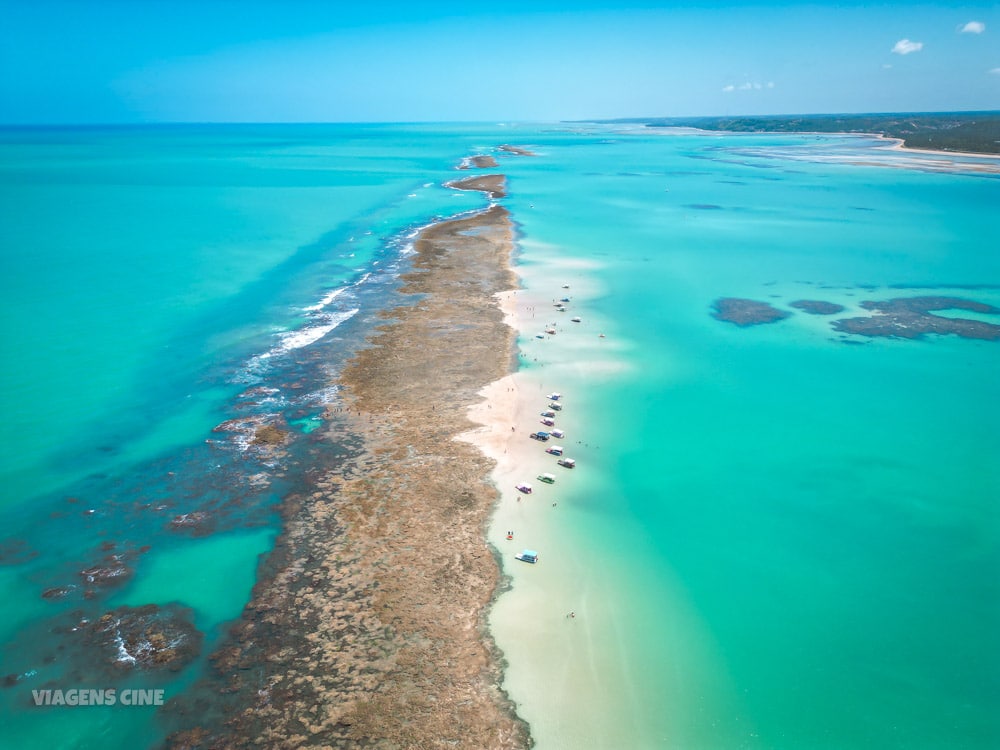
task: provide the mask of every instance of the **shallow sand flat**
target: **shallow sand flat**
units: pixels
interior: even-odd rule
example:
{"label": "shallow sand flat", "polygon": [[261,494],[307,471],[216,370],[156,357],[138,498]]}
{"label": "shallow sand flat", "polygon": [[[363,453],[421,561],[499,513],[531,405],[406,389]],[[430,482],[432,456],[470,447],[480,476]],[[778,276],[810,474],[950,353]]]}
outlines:
{"label": "shallow sand flat", "polygon": [[[501,595],[489,613],[492,632],[507,658],[504,683],[542,748],[655,746],[665,738],[651,735],[642,716],[644,678],[618,647],[623,613],[606,594],[623,585],[615,572],[616,556],[595,567],[593,556],[608,539],[582,543],[566,526],[579,520],[578,496],[599,479],[600,440],[609,437],[592,434],[585,420],[587,390],[611,384],[625,366],[620,355],[630,344],[599,336],[602,323],[588,307],[588,301],[601,293],[592,276],[593,265],[560,259],[558,247],[541,248],[549,258],[518,269],[525,288],[499,295],[508,318],[522,333],[521,358],[528,366],[482,389],[483,400],[468,410],[471,420],[483,425],[462,435],[497,462],[492,475],[501,495],[489,532],[489,540],[500,552],[504,572],[511,577],[511,590]],[[672,611],[659,620],[663,627],[690,644],[690,655],[679,655],[677,662],[705,659],[698,628],[688,608],[672,605]],[[556,423],[567,432],[566,440],[531,441],[529,433],[545,428],[538,422],[550,391],[561,391],[564,409],[557,412]],[[559,468],[545,447],[562,444],[568,456],[581,460],[575,470]],[[539,564],[530,566],[513,558],[525,546],[540,551]],[[540,318],[556,322],[557,335],[533,338]],[[683,714],[691,700],[680,692],[668,696],[670,709]],[[553,299],[570,296],[570,313],[553,312]],[[531,482],[535,492],[524,496],[513,487],[519,481]],[[557,476],[555,485],[542,484],[534,478],[542,471]],[[629,529],[627,535],[641,539],[641,529]],[[669,584],[660,578],[656,585],[661,589]],[[577,314],[582,323],[569,322]],[[673,603],[684,601],[679,592]]]}

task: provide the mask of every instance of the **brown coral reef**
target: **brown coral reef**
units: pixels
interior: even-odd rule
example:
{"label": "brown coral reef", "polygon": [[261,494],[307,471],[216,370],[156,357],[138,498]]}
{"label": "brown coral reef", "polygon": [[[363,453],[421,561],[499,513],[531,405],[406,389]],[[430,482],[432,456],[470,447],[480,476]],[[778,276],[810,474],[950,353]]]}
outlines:
{"label": "brown coral reef", "polygon": [[427,227],[416,241],[417,256],[401,290],[415,301],[397,309],[342,374],[342,403],[328,407],[348,416],[350,431],[364,436],[363,449],[347,466],[315,478],[313,493],[285,503],[286,529],[270,561],[270,575],[261,578],[233,639],[212,658],[228,693],[241,695],[251,705],[229,719],[225,736],[203,725],[173,734],[170,747],[370,748],[516,748],[530,746],[529,734],[500,688],[500,663],[484,624],[485,611],[499,584],[499,569],[482,532],[498,495],[488,479],[491,466],[475,448],[452,438],[472,426],[464,414],[483,386],[510,371],[514,338],[492,296],[516,284],[508,263],[513,244],[512,223],[506,209],[495,206],[478,214]]}

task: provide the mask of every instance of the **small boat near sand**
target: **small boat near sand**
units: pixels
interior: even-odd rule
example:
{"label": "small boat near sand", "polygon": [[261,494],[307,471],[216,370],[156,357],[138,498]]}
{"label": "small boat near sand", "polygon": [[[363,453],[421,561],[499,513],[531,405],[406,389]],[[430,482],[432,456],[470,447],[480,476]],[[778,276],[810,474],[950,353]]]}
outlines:
{"label": "small boat near sand", "polygon": [[530,438],[541,441],[548,441],[551,436],[549,432],[539,431],[530,434]]}
{"label": "small boat near sand", "polygon": [[548,432],[549,436],[558,438],[560,439],[565,437],[565,433],[561,430],[555,429]]}
{"label": "small boat near sand", "polygon": [[537,480],[549,484],[555,484],[556,478],[553,474],[549,473],[545,473],[538,475]]}
{"label": "small boat near sand", "polygon": [[571,469],[575,467],[575,460],[570,458],[562,458],[556,462],[557,464],[565,468]]}
{"label": "small boat near sand", "polygon": [[523,551],[515,555],[515,559],[528,563],[535,564],[538,560],[538,554],[536,550],[524,549]]}
{"label": "small boat near sand", "polygon": [[542,424],[550,427],[554,425],[555,425],[555,421],[553,419],[549,418],[542,418],[540,421]]}
{"label": "small boat near sand", "polygon": [[556,329],[550,327],[545,330],[545,333],[551,335],[555,335],[556,333]]}
{"label": "small boat near sand", "polygon": [[581,318],[579,317],[573,317],[572,319],[571,317],[571,322],[581,323]]}
{"label": "small boat near sand", "polygon": [[540,413],[540,416],[550,418],[554,418],[556,415],[555,411],[548,410]]}
{"label": "small boat near sand", "polygon": [[553,410],[558,411],[562,410],[563,406],[561,404],[557,403],[549,403],[548,407]]}
{"label": "small boat near sand", "polygon": [[515,485],[515,488],[520,492],[524,494],[531,494],[533,491],[532,485],[522,482]]}
{"label": "small boat near sand", "polygon": [[561,398],[561,394],[559,393],[553,392],[545,397],[551,401],[557,401]]}
{"label": "small boat near sand", "polygon": [[564,450],[562,446],[554,445],[545,450],[546,453],[557,456],[562,456]]}

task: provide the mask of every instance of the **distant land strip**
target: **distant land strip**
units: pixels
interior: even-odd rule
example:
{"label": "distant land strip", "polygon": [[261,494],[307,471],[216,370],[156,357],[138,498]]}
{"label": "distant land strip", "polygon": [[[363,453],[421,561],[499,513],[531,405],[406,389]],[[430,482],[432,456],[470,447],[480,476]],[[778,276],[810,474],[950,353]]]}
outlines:
{"label": "distant land strip", "polygon": [[687,127],[713,131],[747,132],[830,133],[849,133],[881,135],[902,140],[905,148],[989,154],[1000,154],[1000,111],[980,112],[871,114],[786,115],[774,116],[625,118],[598,122],[643,124],[649,127]]}

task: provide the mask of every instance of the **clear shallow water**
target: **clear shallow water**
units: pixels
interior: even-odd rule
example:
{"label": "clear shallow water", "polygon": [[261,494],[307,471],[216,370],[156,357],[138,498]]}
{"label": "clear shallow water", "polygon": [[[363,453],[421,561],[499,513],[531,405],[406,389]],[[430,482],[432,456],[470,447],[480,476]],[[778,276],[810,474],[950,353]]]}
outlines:
{"label": "clear shallow water", "polygon": [[[330,375],[370,328],[391,297],[408,233],[432,219],[483,205],[482,198],[440,189],[461,157],[504,142],[535,146],[542,157],[502,160],[523,242],[520,259],[529,290],[571,279],[587,335],[607,334],[600,373],[573,362],[572,338],[556,356],[525,334],[525,375],[558,382],[572,404],[560,418],[581,441],[573,483],[561,482],[560,517],[542,554],[556,589],[536,590],[525,569],[516,570],[511,602],[535,596],[557,625],[496,631],[511,660],[508,684],[542,747],[986,748],[998,741],[999,517],[997,343],[940,339],[844,344],[822,317],[799,314],[772,326],[739,329],[709,317],[712,299],[736,295],[786,305],[801,298],[835,301],[854,311],[863,299],[944,292],[1000,305],[997,289],[913,291],[886,287],[1000,284],[998,179],[850,164],[876,145],[860,139],[747,136],[675,136],[536,128],[425,126],[282,126],[2,132],[0,141],[0,197],[11,218],[0,227],[3,362],[0,384],[4,444],[19,446],[0,457],[5,516],[3,674],[29,675],[0,693],[6,738],[20,746],[131,747],[154,743],[163,729],[151,709],[40,712],[26,704],[31,686],[73,686],[64,655],[46,664],[74,610],[178,601],[190,607],[211,651],[249,596],[258,559],[274,540],[274,502],[297,486],[305,465],[337,460],[306,440],[294,446],[284,476],[240,450],[240,434],[211,432],[221,422],[244,414],[281,414],[304,436],[315,427]],[[79,582],[79,570],[103,558],[107,540],[135,567],[134,579],[96,598],[40,599],[45,588]],[[207,504],[219,520],[213,536],[172,531],[169,519]],[[196,681],[203,659],[180,674],[146,680],[175,694]],[[569,607],[579,611],[578,632],[567,641],[560,618]],[[261,385],[267,395],[239,396]]]}
{"label": "clear shallow water", "polygon": [[[998,284],[1000,224],[988,207],[1000,199],[1000,181],[990,178],[798,161],[802,138],[755,137],[634,138],[608,143],[552,146],[541,161],[514,164],[512,207],[522,226],[526,285],[558,297],[561,280],[593,288],[570,305],[628,364],[618,374],[593,373],[572,365],[572,329],[547,342],[521,339],[538,379],[571,400],[558,421],[585,443],[571,447],[580,465],[574,478],[560,478],[560,510],[542,550],[564,607],[588,619],[586,635],[555,629],[549,641],[532,651],[535,626],[510,624],[502,602],[496,619],[510,632],[500,644],[514,651],[509,683],[514,696],[524,695],[540,747],[765,747],[769,748],[990,747],[1000,738],[1000,726],[990,708],[1000,696],[997,654],[1000,478],[995,343],[938,338],[917,342],[856,339],[852,347],[829,328],[829,319],[799,312],[778,324],[742,329],[709,317],[712,299],[730,295],[768,301],[785,310],[797,298],[840,302],[854,315],[861,300],[930,294],[958,295],[998,304],[997,289],[948,289],[949,284]],[[582,660],[590,649],[613,659],[589,670],[580,666],[575,685],[556,687],[516,659],[536,658],[568,638],[564,659]],[[591,261],[597,271],[553,271],[545,264],[548,257]],[[514,568],[516,586],[539,572]],[[571,722],[562,707],[576,698]],[[889,285],[941,287],[912,291]]]}

